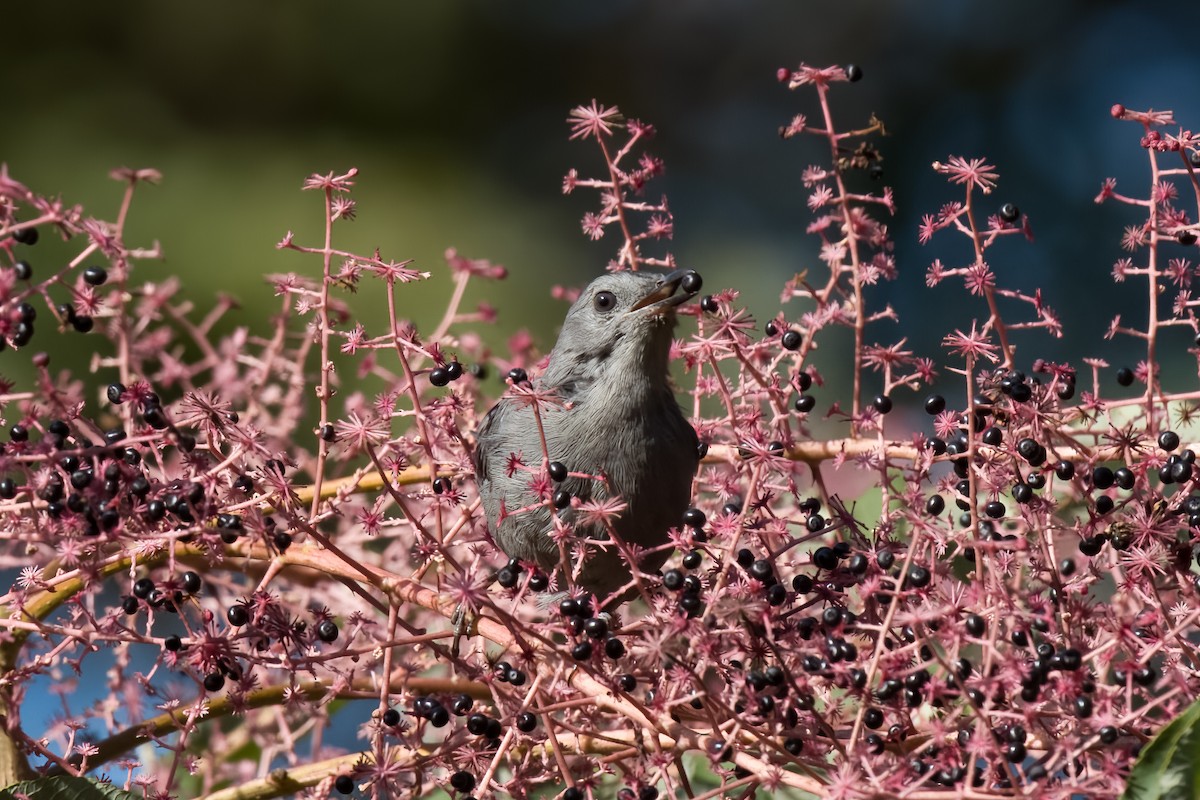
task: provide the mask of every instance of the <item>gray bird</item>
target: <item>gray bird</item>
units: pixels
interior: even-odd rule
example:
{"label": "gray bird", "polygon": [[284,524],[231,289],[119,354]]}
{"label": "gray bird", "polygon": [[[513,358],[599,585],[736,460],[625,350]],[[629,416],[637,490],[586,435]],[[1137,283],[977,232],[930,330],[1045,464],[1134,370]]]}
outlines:
{"label": "gray bird", "polygon": [[[627,505],[613,525],[624,542],[651,549],[667,543],[669,527],[678,526],[691,497],[691,484],[699,462],[698,437],[681,412],[669,380],[668,363],[677,307],[697,294],[703,281],[693,270],[680,270],[664,275],[625,271],[607,274],[592,281],[569,310],[546,368],[533,382],[539,390],[551,390],[562,403],[543,403],[540,409],[549,462],[560,462],[569,472],[605,476],[608,483],[571,476],[554,486],[583,501],[618,496]],[[569,505],[559,511],[543,503],[532,510],[512,513],[539,501],[529,487],[536,474],[520,470],[507,474],[512,453],[537,471],[543,464],[543,448],[532,406],[510,397],[499,400],[479,427],[474,460],[480,495],[495,542],[508,556],[536,564],[549,573],[570,574],[573,564],[560,564],[560,550],[551,536],[553,513],[568,524],[579,516]],[[612,606],[623,598],[610,596],[630,580],[629,566],[614,545],[592,550],[576,583]],[[638,566],[649,573],[659,569],[670,554],[666,548],[643,558]],[[602,526],[578,523],[574,534],[603,541],[610,538]],[[565,551],[569,560],[575,552],[569,541]],[[500,521],[502,504],[508,515]]]}

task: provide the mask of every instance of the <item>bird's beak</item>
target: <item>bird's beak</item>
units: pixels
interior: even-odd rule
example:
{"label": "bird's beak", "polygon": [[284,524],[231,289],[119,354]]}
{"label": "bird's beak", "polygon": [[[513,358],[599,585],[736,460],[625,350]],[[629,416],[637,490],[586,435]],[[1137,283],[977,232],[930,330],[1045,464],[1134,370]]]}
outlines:
{"label": "bird's beak", "polygon": [[654,305],[658,305],[665,308],[673,308],[693,298],[699,291],[702,285],[702,281],[698,273],[691,269],[679,269],[662,277],[656,288],[633,304],[630,310],[635,311]]}

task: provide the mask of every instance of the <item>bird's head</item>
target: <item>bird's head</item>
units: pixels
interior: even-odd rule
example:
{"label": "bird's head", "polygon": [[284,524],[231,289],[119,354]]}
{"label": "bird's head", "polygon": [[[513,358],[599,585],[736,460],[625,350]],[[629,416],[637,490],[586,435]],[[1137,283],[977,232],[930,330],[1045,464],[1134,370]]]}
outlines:
{"label": "bird's head", "polygon": [[637,378],[655,383],[665,383],[676,308],[697,294],[702,284],[700,276],[692,270],[678,270],[667,275],[627,271],[604,274],[587,286],[568,312],[542,381],[568,395],[604,379],[630,380]]}

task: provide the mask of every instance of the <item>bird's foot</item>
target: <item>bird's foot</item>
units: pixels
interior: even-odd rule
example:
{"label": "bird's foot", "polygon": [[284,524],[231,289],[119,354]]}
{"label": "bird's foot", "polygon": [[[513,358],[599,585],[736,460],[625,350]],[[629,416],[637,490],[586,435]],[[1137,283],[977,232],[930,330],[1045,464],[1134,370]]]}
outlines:
{"label": "bird's foot", "polygon": [[459,656],[461,641],[464,636],[473,636],[477,634],[478,617],[470,611],[465,604],[459,604],[451,618],[451,622],[453,633],[450,652],[452,657],[457,660]]}

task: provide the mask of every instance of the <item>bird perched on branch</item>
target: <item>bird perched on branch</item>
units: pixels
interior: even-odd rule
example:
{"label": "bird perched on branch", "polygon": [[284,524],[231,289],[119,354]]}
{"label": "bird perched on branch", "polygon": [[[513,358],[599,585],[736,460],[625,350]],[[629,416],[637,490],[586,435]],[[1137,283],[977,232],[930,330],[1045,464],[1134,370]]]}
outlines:
{"label": "bird perched on branch", "polygon": [[[593,281],[570,308],[544,373],[533,379],[534,394],[553,393],[554,401],[536,401],[509,394],[493,407],[478,430],[474,461],[481,499],[494,540],[507,555],[564,576],[576,575],[572,583],[595,594],[600,602],[620,603],[618,592],[630,582],[631,570],[603,523],[581,520],[575,502],[619,497],[625,508],[610,522],[617,539],[638,549],[662,548],[637,558],[642,571],[657,571],[669,556],[668,528],[679,525],[690,500],[691,486],[699,461],[697,434],[680,411],[669,378],[668,363],[677,307],[697,294],[703,280],[692,270],[678,270],[666,275],[626,271],[607,274]],[[538,496],[531,487],[543,474],[553,482],[550,501]],[[529,468],[509,472],[514,455]],[[556,541],[556,518],[568,531]]]}

